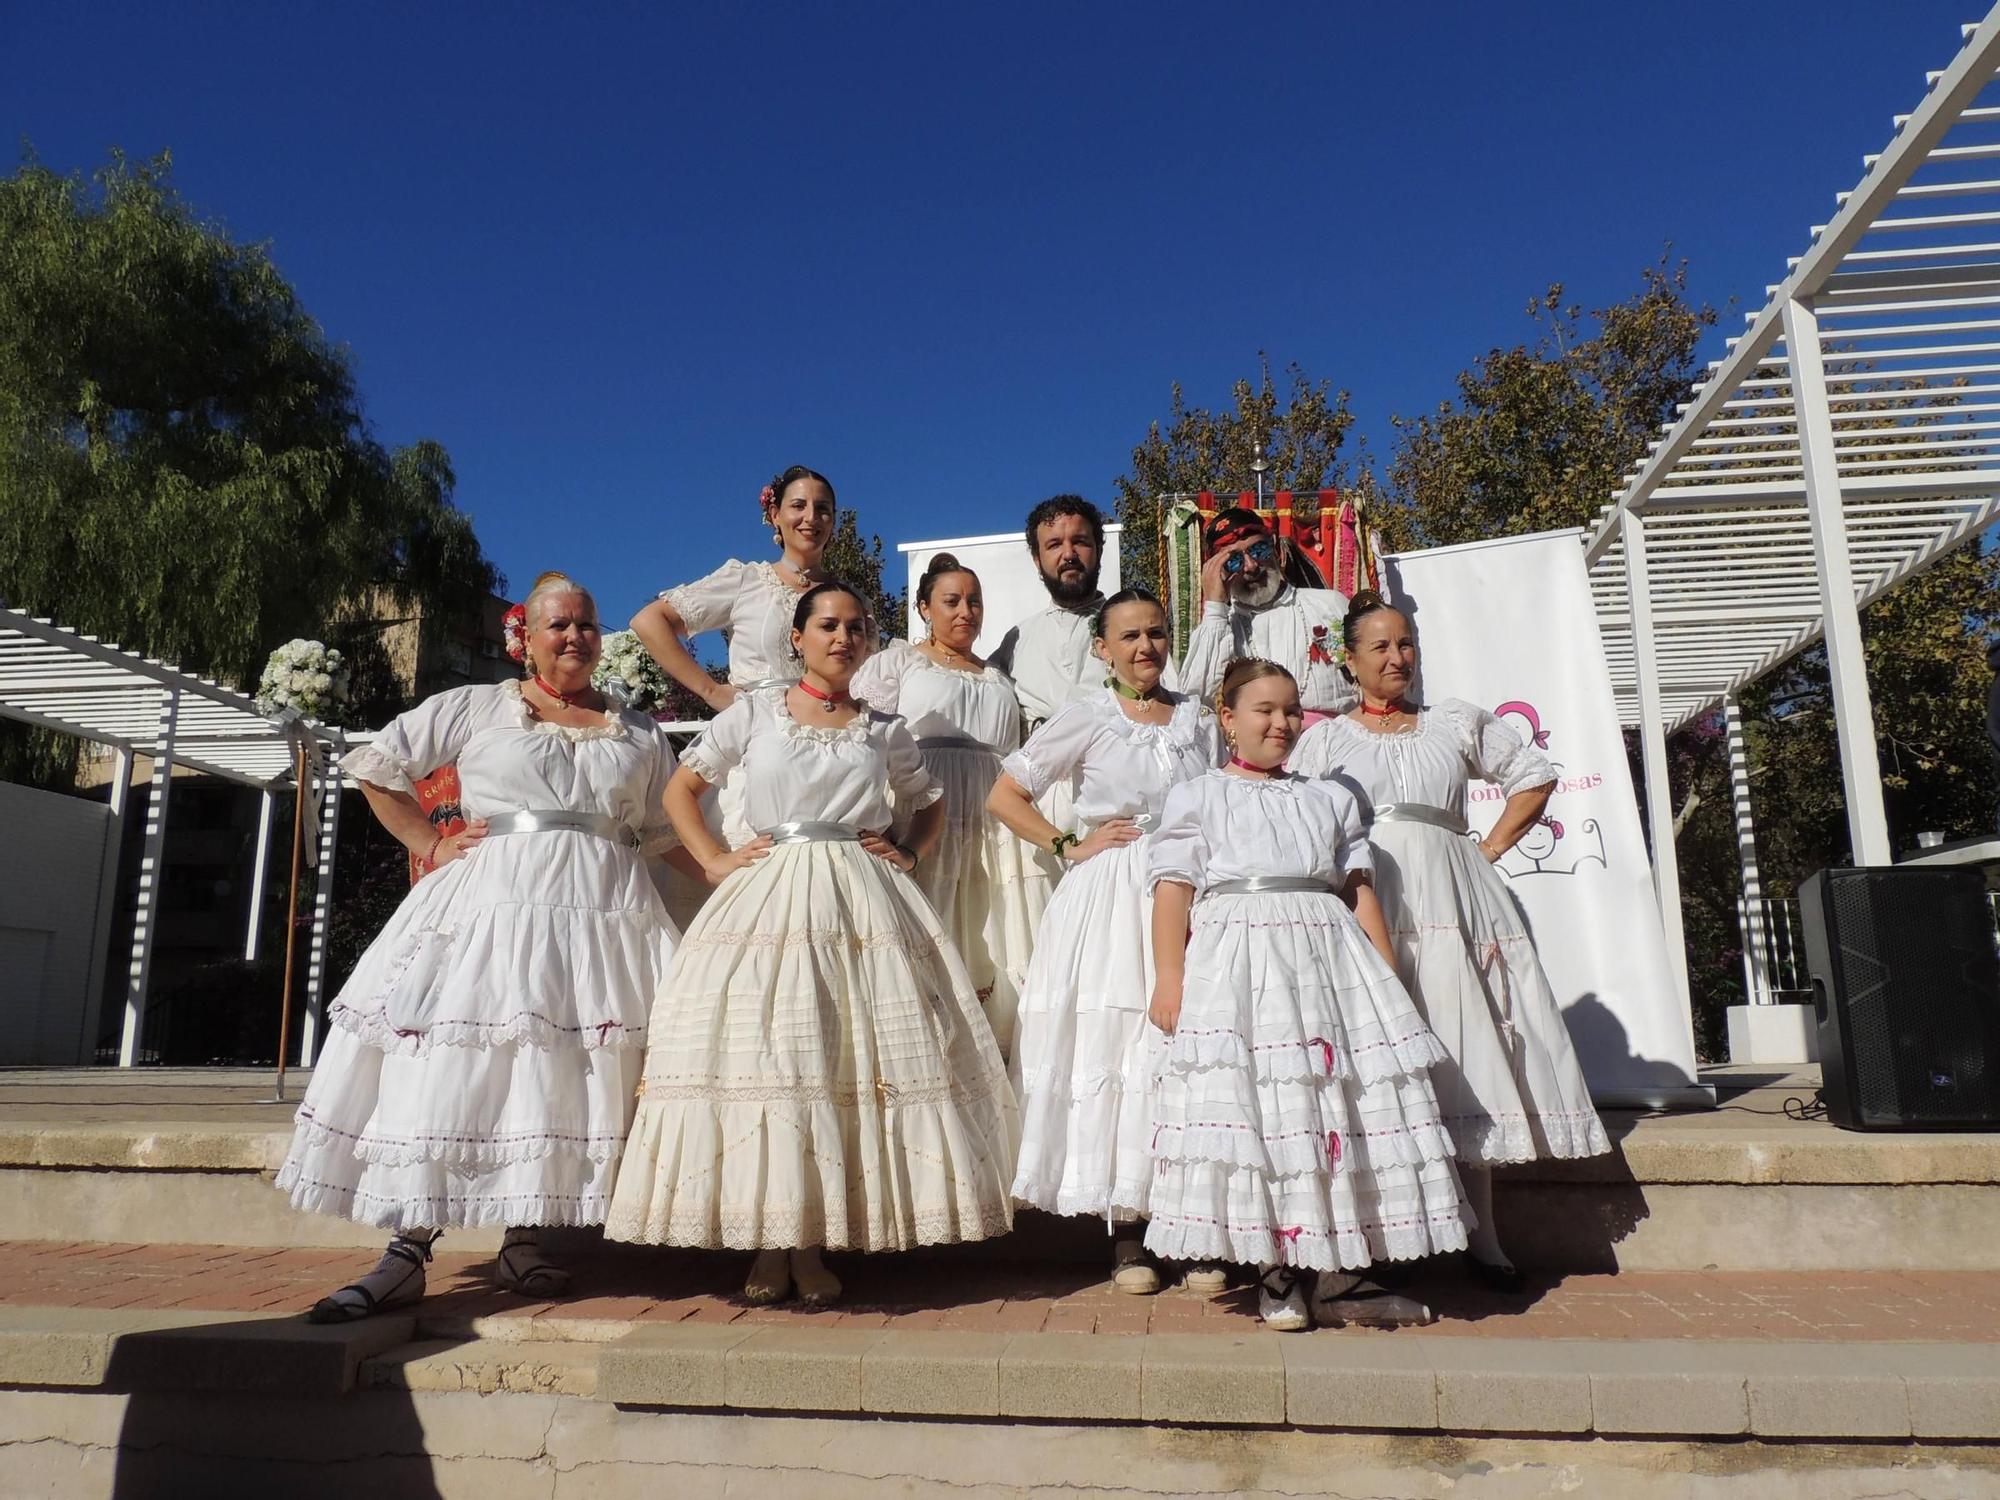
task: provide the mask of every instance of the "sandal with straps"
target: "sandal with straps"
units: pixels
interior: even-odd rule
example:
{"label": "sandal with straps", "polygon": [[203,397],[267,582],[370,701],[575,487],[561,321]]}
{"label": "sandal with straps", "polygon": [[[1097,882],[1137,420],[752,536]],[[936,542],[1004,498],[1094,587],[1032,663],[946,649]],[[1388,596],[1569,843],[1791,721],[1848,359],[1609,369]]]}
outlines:
{"label": "sandal with straps", "polygon": [[571,1273],[541,1257],[538,1234],[531,1229],[508,1229],[495,1260],[495,1282],[504,1289],[538,1300],[560,1297],[569,1289]]}
{"label": "sandal with straps", "polygon": [[1397,1293],[1373,1281],[1357,1275],[1344,1273],[1323,1273],[1310,1301],[1313,1320],[1323,1327],[1340,1328],[1351,1325],[1382,1328],[1426,1326],[1435,1321],[1435,1313],[1428,1305]]}
{"label": "sandal with straps", "polygon": [[[434,1233],[424,1239],[400,1233],[393,1238],[373,1272],[317,1301],[307,1314],[308,1321],[315,1324],[335,1324],[362,1320],[374,1314],[418,1302],[425,1293],[425,1265],[431,1261],[435,1242],[441,1235]],[[387,1273],[393,1277],[377,1287],[369,1285]]]}

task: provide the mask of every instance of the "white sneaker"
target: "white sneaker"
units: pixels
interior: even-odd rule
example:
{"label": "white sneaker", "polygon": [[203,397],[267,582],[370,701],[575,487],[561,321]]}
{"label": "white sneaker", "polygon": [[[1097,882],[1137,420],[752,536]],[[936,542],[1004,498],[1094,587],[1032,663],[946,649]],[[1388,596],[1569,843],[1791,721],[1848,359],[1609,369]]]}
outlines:
{"label": "white sneaker", "polygon": [[1304,1283],[1298,1274],[1286,1267],[1274,1267],[1264,1273],[1259,1283],[1259,1314],[1265,1324],[1275,1331],[1288,1332],[1309,1330],[1314,1324],[1307,1304]]}

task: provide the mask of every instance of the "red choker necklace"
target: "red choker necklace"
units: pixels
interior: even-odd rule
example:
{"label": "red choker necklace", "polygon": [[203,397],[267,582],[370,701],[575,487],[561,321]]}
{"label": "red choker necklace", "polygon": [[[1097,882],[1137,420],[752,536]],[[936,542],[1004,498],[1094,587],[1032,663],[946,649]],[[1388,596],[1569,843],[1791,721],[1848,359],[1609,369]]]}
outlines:
{"label": "red choker necklace", "polygon": [[1361,705],[1361,710],[1364,716],[1385,722],[1400,712],[1411,712],[1400,696],[1387,704],[1378,707],[1370,703],[1364,696]]}
{"label": "red choker necklace", "polygon": [[1232,754],[1229,759],[1229,766],[1250,772],[1260,777],[1269,779],[1284,775],[1283,767],[1260,767],[1246,761],[1238,755]]}
{"label": "red choker necklace", "polygon": [[566,693],[551,684],[537,672],[533,677],[534,684],[548,696],[560,702],[566,707],[577,707],[579,699],[591,690],[587,687],[573,693]]}
{"label": "red choker necklace", "polygon": [[824,712],[831,714],[840,706],[851,706],[852,702],[850,695],[845,692],[831,694],[820,691],[803,679],[796,685],[811,698],[818,700]]}

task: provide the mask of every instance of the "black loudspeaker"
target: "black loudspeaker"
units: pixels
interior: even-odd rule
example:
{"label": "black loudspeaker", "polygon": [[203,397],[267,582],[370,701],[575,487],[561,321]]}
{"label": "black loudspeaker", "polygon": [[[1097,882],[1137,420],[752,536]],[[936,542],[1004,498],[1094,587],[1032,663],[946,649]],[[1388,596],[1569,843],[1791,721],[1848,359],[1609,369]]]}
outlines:
{"label": "black loudspeaker", "polygon": [[1821,870],[1800,886],[1801,918],[1817,1021],[1824,1100],[1830,1121],[1848,1129],[2000,1129],[2000,949],[1984,876],[1974,869],[1885,867]]}

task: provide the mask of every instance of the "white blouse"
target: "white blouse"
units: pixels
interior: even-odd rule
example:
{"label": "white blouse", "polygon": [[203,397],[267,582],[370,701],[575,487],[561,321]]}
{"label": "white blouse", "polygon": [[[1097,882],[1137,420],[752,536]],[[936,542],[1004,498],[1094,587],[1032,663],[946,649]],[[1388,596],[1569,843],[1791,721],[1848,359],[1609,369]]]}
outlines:
{"label": "white blouse", "polygon": [[989,663],[981,672],[966,671],[940,665],[907,641],[896,640],[871,656],[853,677],[852,694],[882,712],[900,715],[917,739],[936,737],[968,737],[1004,756],[1020,744],[1020,714],[1014,684],[1006,674]]}
{"label": "white blouse", "polygon": [[675,763],[670,743],[654,721],[627,708],[610,711],[603,726],[571,727],[540,720],[529,709],[517,680],[498,684],[465,686],[437,694],[396,718],[369,743],[352,751],[341,761],[344,771],[372,785],[414,795],[414,782],[455,761],[461,785],[460,806],[467,820],[529,810],[602,813],[635,831],[648,851],[662,849],[674,841],[660,798]]}
{"label": "white blouse", "polygon": [[1217,770],[1172,788],[1148,847],[1148,889],[1163,880],[1187,883],[1199,893],[1215,883],[1268,875],[1327,880],[1338,892],[1353,872],[1373,872],[1373,857],[1366,833],[1367,815],[1351,791],[1338,782],[1305,780],[1292,775],[1277,779],[1253,779]]}
{"label": "white blouse", "polygon": [[1021,747],[1003,761],[1002,769],[1037,801],[1056,783],[1069,781],[1076,786],[1075,813],[1080,826],[1091,826],[1116,817],[1152,817],[1158,814],[1170,789],[1215,767],[1221,759],[1219,734],[1214,717],[1192,698],[1177,697],[1171,719],[1165,726],[1135,723],[1121,711],[1119,697],[1108,687],[1062,706]]}
{"label": "white blouse", "polygon": [[1031,726],[1047,721],[1062,705],[1100,685],[1106,668],[1092,653],[1092,623],[1102,600],[1100,595],[1074,609],[1051,605],[1010,629],[989,657],[989,663],[1011,677],[1025,722]]}
{"label": "white blouse", "polygon": [[1274,661],[1295,674],[1303,708],[1329,714],[1354,703],[1356,694],[1338,670],[1344,656],[1342,633],[1348,599],[1337,591],[1296,588],[1288,584],[1270,604],[1253,610],[1239,604],[1207,601],[1187,644],[1174,686],[1209,701],[1219,688],[1230,660],[1249,655]]}
{"label": "white blouse", "polygon": [[802,673],[791,654],[790,638],[794,613],[802,592],[785,582],[774,564],[765,561],[748,563],[732,559],[705,577],[665,591],[658,596],[675,610],[688,637],[719,628],[727,644],[729,680],[737,686],[775,679],[797,681]]}
{"label": "white blouse", "polygon": [[1554,767],[1543,753],[1529,745],[1492,713],[1459,699],[1444,699],[1422,709],[1413,728],[1397,733],[1375,733],[1346,715],[1310,725],[1296,744],[1286,766],[1297,775],[1318,778],[1340,775],[1377,806],[1397,802],[1422,803],[1464,816],[1468,778],[1492,781],[1507,795],[1555,781]]}
{"label": "white blouse", "polygon": [[681,761],[713,786],[738,764],[746,767],[745,817],[749,827],[762,832],[791,821],[828,821],[875,833],[888,828],[892,823],[891,791],[904,810],[920,809],[939,799],[943,792],[925,768],[915,740],[901,719],[870,710],[842,727],[819,727],[795,721],[786,705],[784,688],[769,688],[741,693],[681,756]]}

